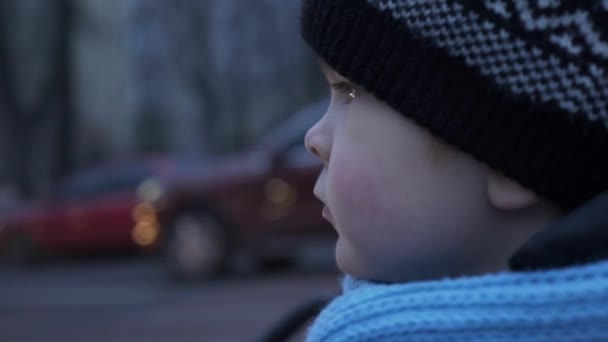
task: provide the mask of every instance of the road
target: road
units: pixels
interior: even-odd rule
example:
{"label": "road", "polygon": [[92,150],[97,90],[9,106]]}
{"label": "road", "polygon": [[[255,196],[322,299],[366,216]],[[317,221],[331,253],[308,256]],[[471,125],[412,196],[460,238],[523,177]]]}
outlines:
{"label": "road", "polygon": [[0,342],[61,341],[113,342],[158,341],[253,341],[299,303],[320,296],[332,296],[338,292],[338,276],[333,267],[316,265],[289,270],[227,276],[200,284],[178,284],[169,280],[156,260],[131,257],[117,259],[68,261],[48,263],[27,269],[0,267]]}

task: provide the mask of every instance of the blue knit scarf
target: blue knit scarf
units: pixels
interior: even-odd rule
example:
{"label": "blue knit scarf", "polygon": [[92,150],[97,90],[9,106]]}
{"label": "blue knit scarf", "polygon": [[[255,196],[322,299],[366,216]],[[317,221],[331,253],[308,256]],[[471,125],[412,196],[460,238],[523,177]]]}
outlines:
{"label": "blue knit scarf", "polygon": [[335,299],[323,310],[309,330],[307,341],[526,341],[608,341],[608,260],[585,265],[547,271],[512,273],[508,272],[481,276],[401,284],[381,284],[358,280],[346,276],[343,281],[343,294]]}

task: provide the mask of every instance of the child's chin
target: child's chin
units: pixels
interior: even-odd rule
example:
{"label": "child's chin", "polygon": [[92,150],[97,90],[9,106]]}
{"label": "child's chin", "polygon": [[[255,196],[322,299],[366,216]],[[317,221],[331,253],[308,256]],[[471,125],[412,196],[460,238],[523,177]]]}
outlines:
{"label": "child's chin", "polygon": [[337,265],[340,271],[344,273],[352,276],[358,278],[366,278],[363,271],[362,262],[356,258],[356,254],[354,250],[350,244],[343,237],[338,237],[335,249],[335,257]]}

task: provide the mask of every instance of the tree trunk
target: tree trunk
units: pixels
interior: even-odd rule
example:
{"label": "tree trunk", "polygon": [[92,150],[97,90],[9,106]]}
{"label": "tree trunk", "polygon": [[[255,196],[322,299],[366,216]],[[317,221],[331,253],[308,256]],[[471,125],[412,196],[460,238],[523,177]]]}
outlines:
{"label": "tree trunk", "polygon": [[58,96],[60,101],[58,117],[59,127],[57,138],[57,156],[55,159],[54,180],[58,181],[68,175],[72,170],[72,145],[74,141],[75,118],[72,100],[72,77],[71,70],[72,60],[71,50],[73,14],[73,10],[70,0],[59,0],[58,2],[60,19],[58,32],[59,40],[56,57],[58,62],[56,71],[58,76],[57,79]]}
{"label": "tree trunk", "polygon": [[[22,197],[30,197],[36,194],[44,184],[48,184],[53,174],[51,165],[42,165],[39,161],[50,155],[55,155],[56,144],[44,140],[53,134],[43,134],[42,130],[52,129],[53,125],[44,124],[58,112],[70,115],[63,104],[69,101],[63,97],[70,95],[66,92],[65,77],[66,65],[64,59],[65,33],[56,28],[63,28],[60,13],[55,3],[42,0],[4,0],[1,4],[2,21],[0,28],[0,80],[0,103],[12,135],[10,141],[14,143],[12,157],[9,161],[11,178],[15,180]],[[66,164],[59,168],[62,175],[66,170]]]}

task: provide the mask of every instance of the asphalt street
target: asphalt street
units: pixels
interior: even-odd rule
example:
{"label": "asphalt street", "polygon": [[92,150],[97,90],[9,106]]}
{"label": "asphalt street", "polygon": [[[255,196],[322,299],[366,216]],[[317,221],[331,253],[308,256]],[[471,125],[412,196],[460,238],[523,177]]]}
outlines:
{"label": "asphalt street", "polygon": [[278,270],[226,276],[208,282],[192,284],[180,284],[168,279],[159,261],[152,258],[121,257],[101,260],[72,260],[51,262],[26,269],[0,266],[0,341],[6,342],[63,341],[111,342],[160,341],[254,341],[296,306],[310,299],[322,296],[331,296],[337,293],[339,276],[333,265],[316,264],[285,270]]}

